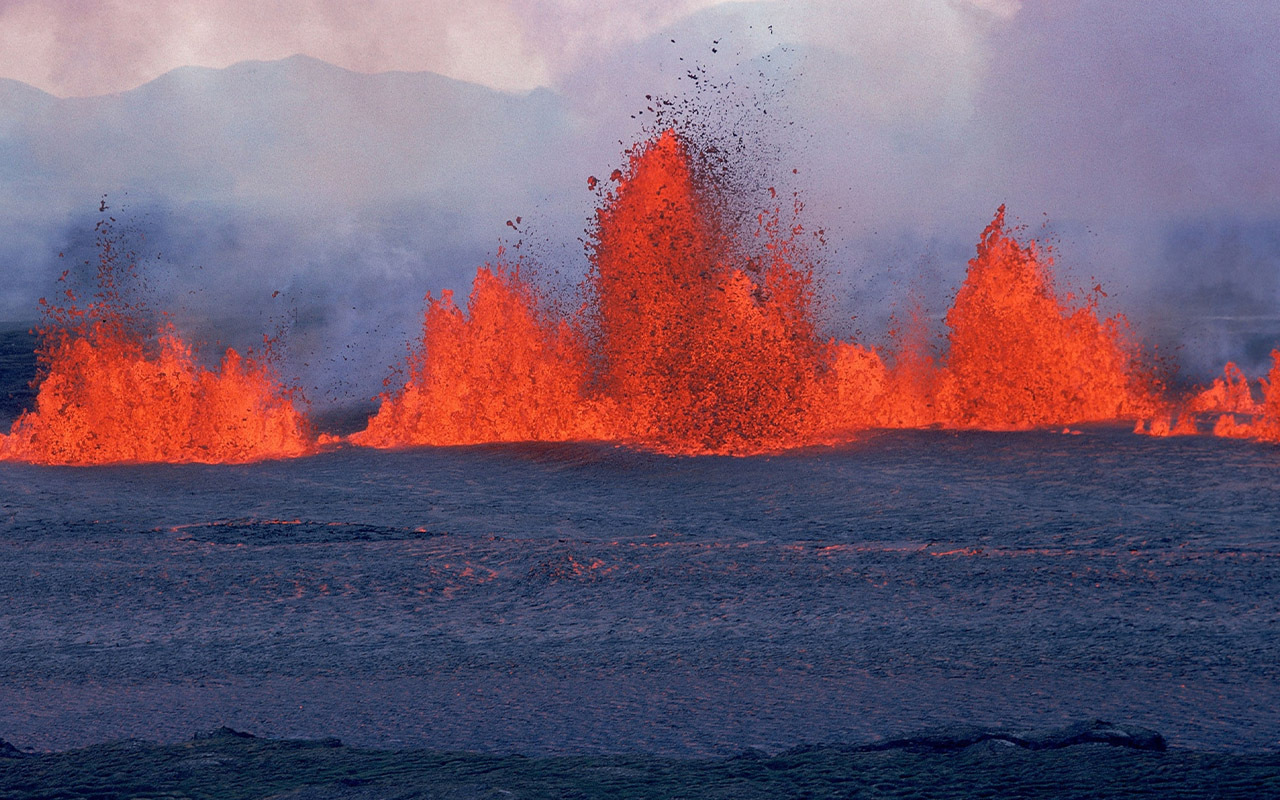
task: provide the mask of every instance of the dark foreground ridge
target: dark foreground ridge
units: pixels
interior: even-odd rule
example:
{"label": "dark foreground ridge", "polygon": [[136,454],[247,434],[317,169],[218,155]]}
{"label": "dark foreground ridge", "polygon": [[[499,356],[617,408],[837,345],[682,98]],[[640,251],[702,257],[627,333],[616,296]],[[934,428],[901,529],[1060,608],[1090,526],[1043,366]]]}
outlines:
{"label": "dark foreground ridge", "polygon": [[43,798],[276,798],[292,800],[373,800],[527,798],[993,798],[1280,798],[1280,752],[1233,754],[1167,749],[1159,733],[1094,720],[1048,731],[995,731],[959,727],[865,745],[804,746],[771,756],[752,749],[729,759],[699,760],[630,755],[542,757],[537,758],[429,751],[382,751],[346,747],[338,740],[278,740],[258,738],[226,727],[196,735],[188,742],[170,745],[124,740],[61,753],[25,754],[0,739],[0,797],[12,800]]}

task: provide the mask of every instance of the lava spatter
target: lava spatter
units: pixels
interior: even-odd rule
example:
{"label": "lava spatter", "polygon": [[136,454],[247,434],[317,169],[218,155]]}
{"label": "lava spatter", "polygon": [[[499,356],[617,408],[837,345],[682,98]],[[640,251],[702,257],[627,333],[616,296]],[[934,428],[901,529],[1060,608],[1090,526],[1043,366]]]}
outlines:
{"label": "lava spatter", "polygon": [[536,290],[518,269],[500,261],[478,270],[465,312],[454,304],[449,291],[436,298],[428,295],[421,343],[408,360],[404,385],[382,396],[380,406],[365,430],[348,437],[353,444],[383,448],[419,445],[455,445],[491,442],[576,440],[610,438],[602,401],[588,397],[588,354],[580,333],[566,321],[541,308]]}
{"label": "lava spatter", "polygon": [[1126,323],[1122,317],[1100,320],[1094,302],[1072,309],[1055,295],[1047,262],[1033,245],[1020,245],[1005,227],[1003,205],[981,236],[976,257],[970,260],[967,276],[946,316],[949,348],[935,403],[939,421],[946,427],[1009,430],[1136,418],[1152,414],[1158,403],[1155,386],[1140,367],[1136,352],[1125,342]]}
{"label": "lava spatter", "polygon": [[1149,417],[1162,407],[1159,387],[1128,342],[1124,318],[1100,319],[1093,301],[1073,308],[1054,293],[1048,258],[1010,235],[1002,206],[984,232],[946,321],[949,331],[942,352],[934,353],[920,310],[885,350],[819,337],[812,310],[814,269],[807,255],[799,208],[758,213],[752,226],[725,203],[731,186],[693,152],[697,141],[668,128],[629,152],[629,164],[611,177],[590,232],[588,302],[575,318],[552,312],[518,268],[497,265],[480,269],[465,313],[446,295],[428,301],[422,345],[409,361],[404,386],[384,396],[381,409],[351,442],[378,447],[530,440],[608,439],[668,453],[743,455],[847,440],[875,427],[1015,430]]}
{"label": "lava spatter", "polygon": [[166,321],[153,322],[140,304],[127,302],[125,286],[136,277],[136,266],[128,254],[118,253],[109,226],[100,225],[97,291],[92,302],[80,307],[72,290],[65,291],[67,306],[42,301],[45,317],[39,332],[36,408],[24,412],[0,440],[0,459],[59,465],[158,462],[239,463],[304,455],[316,449],[310,424],[266,362],[228,350],[217,370],[200,366],[190,347]]}
{"label": "lava spatter", "polygon": [[[1224,379],[1220,379],[1206,392],[1197,397],[1196,401],[1202,401],[1206,394],[1212,394],[1215,401],[1219,393],[1223,393],[1228,404],[1234,402],[1235,408],[1214,409],[1227,411],[1215,423],[1214,434],[1222,437],[1251,439],[1280,444],[1280,350],[1271,350],[1272,365],[1267,378],[1260,381],[1263,399],[1261,403],[1254,402],[1248,390],[1248,383],[1241,372],[1231,369],[1235,366],[1229,363],[1226,368]],[[1237,414],[1249,415],[1243,421],[1237,418]]]}
{"label": "lava spatter", "polygon": [[673,453],[742,453],[775,450],[807,443],[815,430],[811,407],[822,362],[810,312],[812,269],[802,263],[792,238],[801,232],[782,223],[778,214],[761,214],[749,239],[726,220],[705,177],[694,173],[687,141],[669,128],[633,152],[627,171],[597,213],[592,252],[592,276],[601,373],[599,383],[617,409],[618,433],[622,439]]}
{"label": "lava spatter", "polygon": [[628,166],[610,178],[616,185],[597,212],[590,250],[589,300],[578,317],[554,313],[519,269],[499,263],[479,270],[465,312],[446,294],[428,302],[421,345],[408,361],[404,385],[386,394],[366,430],[350,437],[354,444],[382,447],[534,440],[610,439],[669,453],[748,453],[777,450],[809,443],[818,425],[812,408],[826,351],[816,338],[809,310],[812,275],[794,241],[802,230],[782,223],[781,211],[759,214],[755,230],[741,232],[726,219],[705,174],[696,174],[686,140],[670,129],[633,151]]}
{"label": "lava spatter", "polygon": [[1229,362],[1224,366],[1223,377],[1215,378],[1210,386],[1196,394],[1187,405],[1187,411],[1194,413],[1239,414],[1253,416],[1263,413],[1263,405],[1255,400],[1248,380],[1243,371],[1234,362]]}

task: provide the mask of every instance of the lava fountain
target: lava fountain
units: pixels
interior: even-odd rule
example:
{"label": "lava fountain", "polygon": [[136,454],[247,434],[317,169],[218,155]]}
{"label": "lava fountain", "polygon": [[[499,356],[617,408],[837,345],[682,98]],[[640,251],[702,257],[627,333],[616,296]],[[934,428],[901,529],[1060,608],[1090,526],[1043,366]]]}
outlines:
{"label": "lava fountain", "polygon": [[1124,318],[1099,319],[1095,298],[1074,307],[1053,292],[1049,260],[1032,245],[1021,245],[1005,226],[1003,206],[986,229],[947,319],[947,351],[936,359],[925,346],[929,331],[918,313],[896,347],[882,352],[850,342],[820,339],[812,312],[814,274],[798,202],[789,215],[779,208],[757,214],[751,226],[730,218],[716,171],[704,168],[690,138],[669,129],[630,151],[626,170],[618,170],[596,213],[589,246],[588,301],[576,317],[554,313],[519,270],[500,264],[480,269],[465,314],[448,295],[428,301],[421,345],[409,358],[404,386],[383,395],[381,408],[352,443],[381,447],[525,440],[611,439],[667,453],[742,455],[845,440],[875,426],[1013,430],[1152,416],[1161,405],[1159,385],[1128,338]]}
{"label": "lava fountain", "polygon": [[591,251],[590,300],[575,317],[554,313],[519,269],[500,263],[479,269],[465,314],[446,292],[439,300],[428,295],[421,345],[408,357],[403,386],[384,394],[366,429],[348,438],[355,444],[380,447],[532,440],[611,439],[669,453],[752,453],[806,444],[813,428],[810,409],[822,364],[809,313],[811,270],[794,265],[803,228],[782,226],[779,213],[758,215],[751,250],[726,223],[705,181],[695,177],[686,143],[671,130],[633,151],[628,169],[597,213]]}
{"label": "lava fountain", "polygon": [[[799,201],[748,216],[730,213],[743,202],[725,168],[693,135],[668,129],[628,151],[628,164],[612,176],[589,231],[586,302],[572,315],[540,292],[519,259],[509,264],[503,251],[477,273],[465,311],[447,293],[426,297],[422,339],[401,370],[404,383],[383,393],[379,409],[349,442],[375,448],[533,441],[610,440],[671,454],[751,454],[847,441],[874,427],[1019,430],[1128,419],[1144,434],[1196,433],[1195,414],[1217,413],[1216,435],[1280,442],[1280,351],[1257,403],[1245,375],[1229,363],[1222,379],[1178,406],[1132,340],[1124,317],[1100,318],[1097,287],[1082,303],[1054,291],[1051,258],[1034,243],[1021,243],[1006,225],[1003,205],[985,229],[946,319],[945,344],[935,353],[923,309],[917,309],[883,349],[819,336],[814,314],[814,268]],[[204,369],[171,325],[128,302],[121,285],[137,278],[133,260],[117,252],[106,222],[100,223],[97,292],[84,308],[69,289],[65,307],[43,302],[36,409],[23,413],[0,439],[0,458],[50,464],[141,462],[240,462],[305,455],[318,447],[310,425],[266,362],[228,350],[217,370]]]}
{"label": "lava fountain", "polygon": [[623,439],[668,452],[740,454],[798,446],[810,442],[815,424],[811,409],[823,365],[810,311],[812,269],[801,262],[796,240],[804,233],[800,224],[784,225],[778,211],[760,215],[749,239],[728,223],[707,180],[695,177],[687,142],[670,129],[632,153],[628,171],[597,213],[592,255],[595,323],[602,372],[600,385],[617,408],[617,434]]}
{"label": "lava fountain", "polygon": [[1225,364],[1223,376],[1215,379],[1211,385],[1194,396],[1187,405],[1187,411],[1191,413],[1203,413],[1240,414],[1252,416],[1263,413],[1264,406],[1255,400],[1247,378],[1241,369],[1233,362]]}
{"label": "lava fountain", "polygon": [[1004,223],[1004,205],[981,235],[976,257],[969,262],[967,276],[946,316],[949,349],[944,370],[937,382],[935,409],[943,427],[1008,430],[1127,419],[1151,415],[1160,404],[1157,384],[1150,370],[1143,367],[1137,349],[1127,341],[1127,322],[1121,317],[1099,320],[1095,297],[1073,309],[1054,293],[1048,261],[1033,245],[1020,245],[1010,234]]}
{"label": "lava fountain", "polygon": [[579,330],[547,310],[533,285],[516,268],[503,263],[500,255],[498,262],[477,271],[465,315],[446,290],[438,299],[428,294],[421,344],[408,358],[404,385],[381,396],[381,405],[364,430],[348,437],[355,444],[382,448],[419,445],[446,445],[520,441],[556,441],[609,438],[601,401],[588,396],[588,353]]}
{"label": "lava fountain", "polygon": [[[1191,409],[1199,411],[1222,411],[1214,426],[1215,435],[1232,438],[1245,438],[1280,444],[1280,350],[1271,350],[1272,365],[1267,378],[1260,381],[1263,399],[1261,404],[1254,400],[1246,378],[1234,364],[1228,363],[1224,369],[1224,377],[1214,381],[1213,385],[1193,399]],[[1241,422],[1236,415],[1246,415],[1248,420]]]}
{"label": "lava fountain", "polygon": [[215,371],[200,366],[191,348],[166,321],[150,325],[141,304],[127,302],[123,285],[136,278],[136,267],[129,255],[118,252],[105,222],[97,227],[100,252],[95,299],[81,308],[73,290],[65,290],[66,306],[40,301],[45,318],[39,330],[36,409],[25,412],[14,422],[8,435],[0,435],[0,459],[55,465],[88,465],[137,462],[239,463],[299,456],[315,451],[310,423],[264,361],[242,356],[230,348]]}

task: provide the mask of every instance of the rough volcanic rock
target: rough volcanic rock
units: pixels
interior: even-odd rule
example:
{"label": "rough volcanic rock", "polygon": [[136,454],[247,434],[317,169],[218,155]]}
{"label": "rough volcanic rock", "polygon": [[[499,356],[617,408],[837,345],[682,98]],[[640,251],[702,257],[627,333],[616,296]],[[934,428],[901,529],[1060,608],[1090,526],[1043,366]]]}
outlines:
{"label": "rough volcanic rock", "polygon": [[1244,754],[1157,749],[1143,731],[1091,721],[1049,731],[1009,734],[959,728],[869,745],[804,747],[771,757],[750,751],[725,759],[684,759],[636,754],[529,757],[428,750],[379,751],[339,746],[335,740],[285,740],[253,737],[222,729],[197,740],[171,745],[119,741],[61,753],[36,753],[0,762],[0,796],[6,800],[100,800],[117,797],[216,797],[228,800],[256,800],[267,797],[295,800],[556,800],[567,797],[651,798],[694,797],[710,800],[775,800],[780,797],[872,797],[895,800],[943,797],[965,800],[1013,796],[1033,800],[1095,800],[1100,797],[1157,797],[1163,800],[1197,800],[1208,797],[1248,800],[1280,796],[1280,752]]}
{"label": "rough volcanic rock", "polygon": [[1088,743],[1098,743],[1160,752],[1166,749],[1165,738],[1156,731],[1137,726],[1112,724],[1102,720],[1095,719],[1069,725],[1062,728],[1023,734],[1017,739],[1010,740],[1034,750],[1059,748]]}
{"label": "rough volcanic rock", "polygon": [[[1138,726],[1113,724],[1102,720],[1094,719],[1074,723],[1058,728],[1023,731],[982,728],[977,726],[961,725],[926,731],[862,745],[841,745],[836,747],[845,752],[876,752],[894,750],[903,750],[919,753],[939,753],[959,751],[987,741],[1032,750],[1058,749],[1083,744],[1104,744],[1134,749],[1161,752],[1166,749],[1165,738],[1158,732]],[[830,747],[806,745],[786,751],[783,755],[792,755]]]}
{"label": "rough volcanic rock", "polygon": [[252,739],[257,738],[253,734],[233,729],[224,725],[217,728],[204,731],[199,731],[192,735],[191,742],[200,741],[229,738]]}

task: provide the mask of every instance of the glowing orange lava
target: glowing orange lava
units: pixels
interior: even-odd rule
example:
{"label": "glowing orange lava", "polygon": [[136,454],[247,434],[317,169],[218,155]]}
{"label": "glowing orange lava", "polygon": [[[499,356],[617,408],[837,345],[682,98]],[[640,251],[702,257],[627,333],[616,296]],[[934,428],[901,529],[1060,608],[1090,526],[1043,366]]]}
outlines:
{"label": "glowing orange lava", "polygon": [[122,301],[116,256],[109,243],[104,245],[97,298],[85,308],[76,308],[74,294],[68,290],[69,307],[43,304],[46,314],[38,349],[39,383],[35,409],[26,411],[14,422],[8,436],[0,435],[0,459],[63,465],[151,462],[238,463],[303,455],[315,449],[309,423],[265,364],[228,350],[217,371],[199,366],[189,346],[166,324],[148,329],[137,308]]}
{"label": "glowing orange lava", "polygon": [[525,440],[612,439],[668,453],[738,455],[843,441],[873,427],[927,427],[1012,430],[1151,416],[1160,405],[1157,384],[1140,367],[1122,318],[1099,320],[1094,301],[1072,308],[1054,294],[1047,259],[1009,235],[1002,207],[985,231],[946,321],[949,331],[944,354],[931,353],[928,328],[919,310],[885,353],[847,341],[820,340],[811,314],[813,269],[805,258],[803,226],[776,209],[759,215],[746,230],[727,218],[714,177],[696,169],[688,141],[670,129],[635,149],[597,212],[591,242],[590,300],[582,317],[570,320],[550,314],[518,271],[500,265],[480,270],[465,314],[446,296],[429,300],[421,347],[409,361],[405,386],[387,395],[366,430],[349,438],[357,444],[381,447]]}
{"label": "glowing orange lava", "polygon": [[[1197,433],[1197,415],[1217,414],[1216,435],[1280,442],[1280,350],[1257,402],[1245,375],[1232,363],[1214,383],[1178,408],[1130,338],[1124,317],[1100,318],[1096,292],[1082,302],[1056,294],[1050,257],[1033,243],[1021,243],[1006,226],[1003,205],[985,229],[937,340],[919,306],[880,349],[820,336],[814,316],[814,273],[799,205],[763,211],[745,224],[726,207],[727,181],[689,136],[667,130],[631,150],[626,168],[615,171],[590,229],[587,302],[572,316],[547,301],[519,265],[503,259],[478,270],[465,311],[447,293],[427,299],[421,340],[402,370],[404,383],[387,391],[365,429],[346,440],[374,448],[526,441],[610,440],[667,453],[742,455],[849,441],[870,428],[1059,429],[1086,422],[1135,421],[1135,431],[1158,436]],[[239,462],[303,455],[340,438],[314,433],[266,363],[228,351],[217,370],[204,369],[172,328],[125,301],[120,284],[135,268],[115,250],[108,229],[99,236],[102,250],[94,301],[81,309],[69,290],[67,307],[44,304],[37,401],[0,439],[0,458],[50,464],[141,462]]]}
{"label": "glowing orange lava", "polygon": [[1071,310],[1055,295],[1047,265],[1033,246],[1022,246],[1006,231],[1003,205],[981,236],[976,257],[970,261],[967,277],[945,319],[950,329],[946,368],[938,384],[935,408],[946,427],[1009,430],[1123,419],[1152,414],[1158,403],[1154,387],[1137,366],[1137,356],[1124,340],[1126,324],[1122,318],[1100,320],[1093,301]]}
{"label": "glowing orange lava", "polygon": [[669,452],[738,454],[791,447],[808,442],[813,426],[809,412],[821,355],[809,313],[811,270],[799,263],[794,240],[803,230],[781,225],[779,214],[762,214],[750,243],[730,228],[711,198],[709,188],[695,179],[686,143],[670,129],[632,154],[628,170],[597,215],[592,254],[595,316],[602,365],[601,385],[617,409],[617,433],[623,439]]}
{"label": "glowing orange lava", "polygon": [[1051,262],[1030,245],[1019,244],[1005,227],[1003,205],[984,231],[961,288],[945,318],[949,331],[942,353],[933,354],[921,308],[914,308],[909,321],[893,332],[893,345],[881,355],[847,343],[836,343],[832,371],[837,389],[827,417],[843,418],[845,429],[861,427],[1017,430],[1126,419],[1152,414],[1160,404],[1158,387],[1127,340],[1124,318],[1099,319],[1094,301],[1072,309],[1054,293],[1049,268]]}
{"label": "glowing orange lava", "polygon": [[1263,407],[1254,398],[1247,378],[1236,364],[1229,362],[1225,365],[1223,377],[1215,379],[1211,386],[1195,395],[1188,404],[1187,411],[1194,413],[1215,413],[1257,415],[1262,413]]}
{"label": "glowing orange lava", "polygon": [[[1234,364],[1227,363],[1224,379],[1215,380],[1214,385],[1196,398],[1197,402],[1205,403],[1211,400],[1217,401],[1219,392],[1224,395],[1224,402],[1218,407],[1209,410],[1229,412],[1219,417],[1214,427],[1214,435],[1232,438],[1246,438],[1275,443],[1280,443],[1280,350],[1272,350],[1272,365],[1267,379],[1261,381],[1263,401],[1257,404],[1248,389],[1247,381]],[[1250,415],[1251,419],[1243,421],[1237,419],[1236,414]]]}
{"label": "glowing orange lava", "polygon": [[397,390],[383,395],[381,405],[365,430],[348,437],[355,444],[383,448],[416,445],[445,445],[522,441],[558,441],[608,438],[600,402],[587,397],[587,352],[579,333],[567,323],[540,309],[535,291],[516,269],[500,263],[478,270],[465,314],[454,304],[448,291],[437,299],[428,295],[421,346],[408,360],[406,383]]}
{"label": "glowing orange lava", "polygon": [[597,214],[592,251],[591,300],[580,319],[569,320],[545,310],[533,288],[518,271],[500,264],[479,270],[465,314],[448,296],[428,300],[421,346],[409,359],[404,386],[386,395],[366,430],[348,437],[355,444],[379,447],[533,440],[612,439],[672,453],[742,453],[781,449],[806,443],[813,428],[810,411],[823,349],[815,339],[809,315],[810,270],[794,266],[800,229],[781,226],[779,214],[760,214],[750,249],[727,225],[693,173],[685,143],[669,130],[633,153],[627,172]]}

